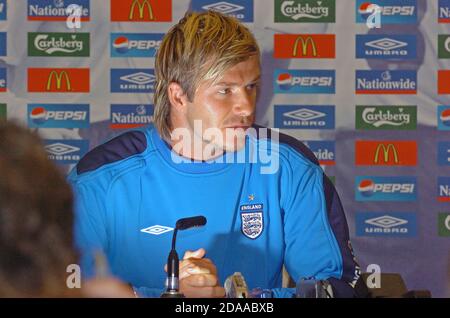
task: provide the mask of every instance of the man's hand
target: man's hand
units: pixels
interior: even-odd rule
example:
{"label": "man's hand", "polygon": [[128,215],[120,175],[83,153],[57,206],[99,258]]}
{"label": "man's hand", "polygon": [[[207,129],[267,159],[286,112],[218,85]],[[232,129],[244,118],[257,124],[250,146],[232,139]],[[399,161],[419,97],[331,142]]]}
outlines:
{"label": "man's hand", "polygon": [[[180,261],[180,290],[187,298],[210,298],[215,297],[219,298],[225,296],[225,289],[219,285],[219,281],[217,275],[217,269],[210,259],[204,258],[206,251],[202,248],[195,251],[186,251],[182,261]],[[167,272],[167,265],[165,269]]]}

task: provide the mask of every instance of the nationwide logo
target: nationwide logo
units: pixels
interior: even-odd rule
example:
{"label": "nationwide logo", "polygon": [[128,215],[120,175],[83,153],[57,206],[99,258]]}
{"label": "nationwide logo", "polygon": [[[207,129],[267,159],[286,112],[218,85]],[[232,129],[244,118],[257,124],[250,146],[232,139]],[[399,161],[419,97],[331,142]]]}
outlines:
{"label": "nationwide logo", "polygon": [[325,58],[334,59],[335,57],[335,34],[274,34],[274,58],[308,58],[327,59]]}
{"label": "nationwide logo", "polygon": [[438,235],[441,236],[446,237],[450,237],[450,213],[439,213],[438,218]]}
{"label": "nationwide logo", "polygon": [[415,237],[417,234],[417,221],[416,214],[409,212],[357,212],[356,217],[356,236],[379,236],[402,237]]}
{"label": "nationwide logo", "polygon": [[318,106],[285,105],[275,105],[275,128],[294,129],[335,129],[335,106],[330,105]]}
{"label": "nationwide logo", "polygon": [[439,36],[438,34],[438,58],[443,59],[449,59],[450,57],[450,35],[444,35],[440,34]]}
{"label": "nationwide logo", "polygon": [[276,69],[274,73],[274,93],[291,94],[335,94],[335,70],[298,70]]}
{"label": "nationwide logo", "polygon": [[88,128],[90,120],[89,117],[89,104],[28,104],[28,126],[31,128]]}
{"label": "nationwide logo", "polygon": [[314,154],[318,160],[321,166],[322,165],[335,165],[335,141],[304,141],[304,143]]}
{"label": "nationwide logo", "polygon": [[417,8],[418,8],[416,0],[374,0],[370,1],[364,0],[357,0],[355,8],[356,12],[356,23],[366,23],[368,16],[365,8],[370,4],[379,5],[381,12],[381,25],[390,24],[400,24],[417,23]]}
{"label": "nationwide logo", "polygon": [[336,5],[335,0],[296,0],[292,1],[284,0],[275,0],[275,22],[287,22],[310,23],[335,23],[335,10]]}
{"label": "nationwide logo", "polygon": [[28,56],[50,56],[79,57],[88,57],[90,49],[90,40],[89,33],[34,33],[30,32],[28,35]]}
{"label": "nationwide logo", "polygon": [[192,10],[194,11],[201,12],[210,10],[215,11],[221,13],[225,15],[231,16],[236,18],[243,22],[253,22],[253,0],[234,0],[222,1],[200,0],[192,0]]}
{"label": "nationwide logo", "polygon": [[355,162],[357,166],[365,165],[370,166],[417,166],[417,141],[367,141],[357,140],[355,144]]}
{"label": "nationwide logo", "polygon": [[388,71],[390,70],[383,71],[375,70],[371,71],[365,70],[356,70],[356,81],[355,86],[356,94],[417,94],[417,71]]}
{"label": "nationwide logo", "polygon": [[0,121],[2,120],[6,120],[7,118],[7,105],[5,104],[0,104]]}
{"label": "nationwide logo", "polygon": [[172,20],[172,0],[163,0],[165,1],[157,0],[111,0],[111,21],[116,22],[171,22]]}
{"label": "nationwide logo", "polygon": [[6,68],[0,68],[0,92],[6,92],[7,86],[7,75]]}
{"label": "nationwide logo", "polygon": [[450,94],[450,70],[439,70],[438,73],[438,94]]}
{"label": "nationwide logo", "polygon": [[69,16],[66,9],[71,5],[78,5],[81,9],[80,21],[90,21],[90,0],[28,0],[28,21],[66,21]]}
{"label": "nationwide logo", "polygon": [[147,105],[125,104],[111,104],[110,123],[110,128],[115,129],[122,129],[135,128],[149,125],[149,124],[153,123],[153,105]]}
{"label": "nationwide logo", "polygon": [[154,89],[155,76],[153,69],[111,69],[111,92],[116,93],[152,93]]}
{"label": "nationwide logo", "polygon": [[450,177],[438,177],[438,201],[441,202],[450,202]]}
{"label": "nationwide logo", "polygon": [[417,106],[356,106],[356,121],[355,125],[356,129],[371,130],[415,130],[417,126]]}
{"label": "nationwide logo", "polygon": [[355,201],[415,201],[417,198],[417,181],[416,177],[400,177],[396,176],[388,177],[364,176],[358,176],[355,180]]}
{"label": "nationwide logo", "polygon": [[438,130],[450,131],[450,106],[446,106],[440,105],[442,106],[438,106],[437,116],[438,124]]}
{"label": "nationwide logo", "polygon": [[7,0],[0,0],[0,21],[5,20],[6,20],[7,16]]}
{"label": "nationwide logo", "polygon": [[439,0],[438,5],[438,22],[441,23],[450,23],[450,0]]}
{"label": "nationwide logo", "polygon": [[87,153],[89,146],[88,140],[52,140],[48,139],[43,141],[45,149],[47,152],[49,159],[57,163],[62,164],[75,164]]}
{"label": "nationwide logo", "polygon": [[381,35],[368,34],[364,35],[356,35],[356,58],[373,59],[412,59],[417,57],[416,46],[417,39],[415,35]]}
{"label": "nationwide logo", "polygon": [[0,32],[0,56],[6,56],[7,54],[7,39],[6,32]]}
{"label": "nationwide logo", "polygon": [[438,164],[442,166],[450,166],[450,142],[439,142],[438,145]]}
{"label": "nationwide logo", "polygon": [[111,33],[111,57],[155,57],[157,51],[162,41],[164,34],[162,33]]}
{"label": "nationwide logo", "polygon": [[35,92],[58,93],[82,93],[89,92],[90,88],[89,77],[89,68],[28,68],[28,92]]}

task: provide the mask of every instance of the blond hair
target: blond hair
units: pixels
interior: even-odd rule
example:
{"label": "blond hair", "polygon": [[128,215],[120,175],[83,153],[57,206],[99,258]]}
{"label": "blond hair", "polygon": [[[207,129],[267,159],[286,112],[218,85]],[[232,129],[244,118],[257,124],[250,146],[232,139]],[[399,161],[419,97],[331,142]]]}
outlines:
{"label": "blond hair", "polygon": [[189,100],[192,101],[196,90],[200,82],[206,80],[218,80],[227,69],[247,59],[254,54],[259,57],[260,51],[257,43],[251,32],[241,23],[237,19],[212,11],[202,13],[189,12],[173,27],[169,30],[163,39],[155,60],[155,69],[156,81],[153,101],[155,106],[154,113],[154,123],[157,130],[164,139],[170,140],[171,125],[170,120],[170,103],[168,95],[168,87],[171,82],[179,83]]}

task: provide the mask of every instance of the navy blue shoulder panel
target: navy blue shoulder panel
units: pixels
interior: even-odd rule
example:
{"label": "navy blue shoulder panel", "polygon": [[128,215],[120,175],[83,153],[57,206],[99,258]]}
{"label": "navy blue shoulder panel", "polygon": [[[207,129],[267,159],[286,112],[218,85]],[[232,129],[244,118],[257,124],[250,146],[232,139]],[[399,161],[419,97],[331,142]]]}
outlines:
{"label": "navy blue shoulder panel", "polygon": [[[313,163],[319,166],[319,162],[312,151],[300,141],[297,139],[293,137],[286,134],[280,133],[279,134],[279,143],[282,144],[286,144],[304,156]],[[270,138],[271,134],[271,129],[258,125],[252,125],[254,126],[252,127],[256,129],[257,134],[257,138],[260,138],[259,131],[260,128],[267,129],[268,133],[267,134],[267,138]]]}
{"label": "navy blue shoulder panel", "polygon": [[112,139],[109,141],[95,148],[86,154],[77,164],[77,174],[81,174],[87,172],[95,170],[100,167],[107,164],[116,162],[129,157],[143,152],[147,147],[147,140],[145,134],[140,131],[130,131]]}

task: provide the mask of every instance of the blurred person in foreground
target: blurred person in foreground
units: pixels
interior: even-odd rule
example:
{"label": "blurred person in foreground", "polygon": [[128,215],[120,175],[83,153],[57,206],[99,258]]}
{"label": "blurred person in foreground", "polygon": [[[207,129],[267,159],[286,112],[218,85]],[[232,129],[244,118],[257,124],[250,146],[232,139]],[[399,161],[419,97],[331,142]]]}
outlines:
{"label": "blurred person in foreground", "polygon": [[16,124],[0,120],[0,297],[132,297],[127,286],[116,279],[109,277],[95,279],[85,284],[81,284],[82,288],[68,288],[67,281],[71,273],[67,271],[69,265],[78,263],[77,254],[73,246],[73,201],[71,189],[58,169],[48,158],[40,139],[37,135]]}

